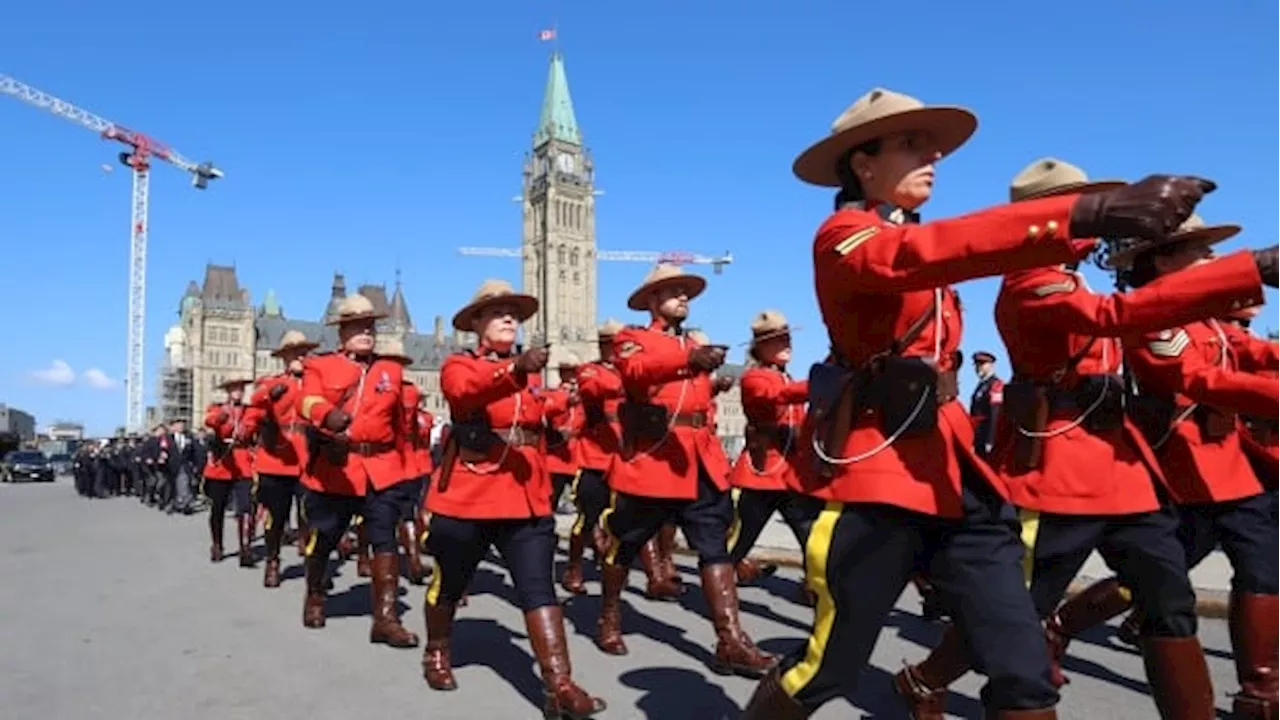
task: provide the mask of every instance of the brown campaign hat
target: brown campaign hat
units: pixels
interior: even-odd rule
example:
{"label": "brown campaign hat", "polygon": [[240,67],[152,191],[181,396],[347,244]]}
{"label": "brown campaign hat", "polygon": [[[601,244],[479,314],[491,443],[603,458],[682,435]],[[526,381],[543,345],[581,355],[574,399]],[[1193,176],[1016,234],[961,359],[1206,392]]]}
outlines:
{"label": "brown campaign hat", "polygon": [[706,280],[701,276],[685,273],[679,266],[669,263],[659,263],[648,273],[642,283],[628,298],[627,307],[633,310],[647,310],[647,301],[652,294],[666,287],[674,286],[683,287],[689,300],[695,298],[705,290]]}
{"label": "brown campaign hat", "polygon": [[1213,245],[1233,237],[1243,229],[1237,224],[1207,225],[1199,215],[1192,214],[1175,232],[1164,238],[1157,240],[1135,240],[1126,248],[1109,256],[1106,261],[1106,265],[1111,268],[1129,267],[1138,256],[1150,250],[1169,245],[1192,242]]}
{"label": "brown campaign hat", "polygon": [[926,106],[919,99],[877,87],[860,97],[836,118],[827,137],[813,144],[797,157],[793,165],[793,173],[803,181],[820,186],[839,187],[841,183],[836,171],[837,160],[851,149],[877,139],[900,132],[925,131],[931,135],[941,155],[948,155],[962,145],[976,130],[977,118],[969,109],[951,106]]}
{"label": "brown campaign hat", "polygon": [[495,304],[509,304],[515,307],[518,321],[524,322],[534,315],[539,307],[538,299],[530,295],[515,292],[511,284],[502,280],[489,279],[484,281],[473,296],[471,301],[453,315],[452,324],[455,329],[467,332],[474,332],[474,319],[485,309]]}
{"label": "brown campaign hat", "polygon": [[778,310],[766,309],[757,314],[751,322],[752,339],[749,343],[753,346],[764,341],[775,338],[790,335],[792,331],[785,316]]}
{"label": "brown campaign hat", "polygon": [[400,339],[392,337],[379,338],[375,345],[374,352],[378,357],[393,360],[401,363],[405,365],[411,365],[413,361],[411,357],[407,355],[403,343]]}
{"label": "brown campaign hat", "polygon": [[609,317],[605,322],[598,327],[597,332],[598,339],[602,340],[608,338],[613,338],[626,327],[619,321]]}
{"label": "brown campaign hat", "polygon": [[574,352],[567,352],[558,363],[558,370],[577,370],[581,364],[580,358]]}
{"label": "brown campaign hat", "polygon": [[1118,188],[1126,185],[1125,181],[1113,180],[1090,181],[1084,171],[1073,164],[1053,158],[1043,158],[1032,163],[1019,172],[1012,180],[1009,192],[1010,202],[1017,202],[1067,194],[1079,194],[1097,192]]}
{"label": "brown campaign hat", "polygon": [[335,317],[328,321],[327,325],[340,325],[344,323],[373,319],[385,318],[387,314],[376,311],[371,301],[363,295],[359,294],[345,296],[339,303]]}
{"label": "brown campaign hat", "polygon": [[228,378],[218,385],[219,389],[230,390],[236,387],[242,387],[250,384],[254,381],[250,378],[240,377],[234,377],[232,378]]}
{"label": "brown campaign hat", "polygon": [[288,352],[293,351],[305,353],[319,347],[319,343],[308,341],[304,333],[296,330],[288,330],[282,337],[277,349],[271,352],[272,356],[278,357]]}

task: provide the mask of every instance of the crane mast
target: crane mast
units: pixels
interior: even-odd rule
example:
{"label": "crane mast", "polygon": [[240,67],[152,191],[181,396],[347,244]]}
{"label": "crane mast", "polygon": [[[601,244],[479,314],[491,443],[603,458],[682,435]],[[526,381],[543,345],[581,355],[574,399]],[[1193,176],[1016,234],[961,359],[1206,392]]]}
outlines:
{"label": "crane mast", "polygon": [[152,158],[158,158],[192,175],[193,187],[206,190],[209,181],[223,177],[223,172],[210,162],[194,163],[169,146],[146,135],[115,123],[17,80],[5,74],[0,74],[0,94],[8,95],[97,133],[104,139],[122,143],[128,149],[119,154],[120,163],[132,169],[132,187],[127,331],[126,386],[126,428],[131,432],[141,432],[144,422],[143,391],[145,359],[145,313],[149,202],[149,183]]}

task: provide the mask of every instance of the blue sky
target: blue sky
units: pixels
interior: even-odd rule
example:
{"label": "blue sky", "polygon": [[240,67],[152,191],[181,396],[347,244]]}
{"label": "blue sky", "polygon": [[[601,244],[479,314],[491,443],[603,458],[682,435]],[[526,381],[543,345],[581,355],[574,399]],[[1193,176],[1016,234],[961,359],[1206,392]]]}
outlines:
{"label": "blue sky", "polygon": [[[1028,162],[1048,154],[1076,163],[1095,177],[1137,178],[1153,171],[1194,172],[1216,179],[1222,188],[1201,206],[1206,220],[1240,222],[1247,230],[1226,248],[1269,245],[1277,238],[1276,7],[1265,3],[1120,2],[916,4],[909,16],[835,1],[564,2],[179,3],[137,0],[126,6],[45,0],[7,9],[0,70],[120,123],[151,133],[196,160],[215,159],[228,177],[200,194],[172,167],[153,173],[147,341],[147,400],[151,402],[163,336],[187,281],[202,278],[205,262],[234,263],[257,303],[273,287],[289,316],[313,318],[323,312],[333,271],[345,271],[349,283],[392,282],[398,265],[418,327],[459,307],[486,276],[519,280],[518,260],[459,257],[457,245],[518,245],[520,164],[536,124],[550,47],[537,39],[538,30],[556,24],[579,122],[598,166],[598,238],[601,248],[733,252],[735,261],[695,305],[695,317],[718,342],[741,342],[751,314],[765,305],[780,308],[806,330],[796,336],[799,371],[826,345],[813,298],[809,249],[814,230],[831,207],[830,194],[793,179],[789,163],[852,100],[875,85],[976,109],[981,123],[974,140],[940,166],[936,198],[924,208],[926,218],[947,216],[1003,201],[1010,178]],[[17,318],[0,361],[0,401],[33,411],[42,425],[58,418],[83,419],[93,431],[108,431],[124,419],[123,375],[128,253],[129,176],[114,163],[117,149],[82,128],[0,96],[0,126],[8,140],[0,164],[0,231],[5,252],[4,303]],[[1002,349],[990,320],[997,279],[960,286],[967,312],[964,350]],[[600,268],[600,313],[634,321],[623,302],[647,268],[610,262]],[[52,373],[53,386],[31,375],[59,360],[67,366]],[[1277,325],[1274,292],[1262,328]]]}

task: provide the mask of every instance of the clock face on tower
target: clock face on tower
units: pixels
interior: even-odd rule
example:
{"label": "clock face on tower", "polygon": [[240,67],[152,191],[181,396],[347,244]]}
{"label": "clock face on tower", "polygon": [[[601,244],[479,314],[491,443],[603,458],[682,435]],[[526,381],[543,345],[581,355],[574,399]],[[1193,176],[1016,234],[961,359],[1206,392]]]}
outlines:
{"label": "clock face on tower", "polygon": [[574,159],[572,155],[566,154],[561,154],[556,156],[555,160],[557,169],[561,172],[567,174],[572,174],[574,171]]}

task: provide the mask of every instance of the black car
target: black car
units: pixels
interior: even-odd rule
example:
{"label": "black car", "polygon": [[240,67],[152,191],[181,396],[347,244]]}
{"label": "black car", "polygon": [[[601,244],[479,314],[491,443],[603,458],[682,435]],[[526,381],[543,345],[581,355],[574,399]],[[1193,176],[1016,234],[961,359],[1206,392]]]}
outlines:
{"label": "black car", "polygon": [[55,478],[54,468],[48,457],[38,451],[28,451],[18,450],[10,453],[4,458],[3,467],[3,479],[7,482],[14,482],[22,480],[32,480],[42,482],[53,482]]}

